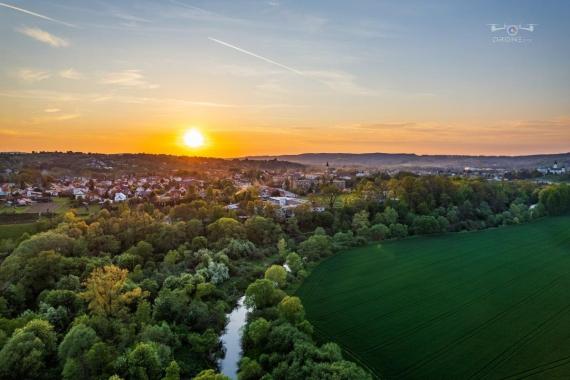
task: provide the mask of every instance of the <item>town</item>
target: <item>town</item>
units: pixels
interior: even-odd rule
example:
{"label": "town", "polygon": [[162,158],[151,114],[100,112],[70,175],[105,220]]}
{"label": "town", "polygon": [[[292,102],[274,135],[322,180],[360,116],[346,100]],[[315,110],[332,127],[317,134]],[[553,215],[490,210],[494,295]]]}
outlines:
{"label": "town", "polygon": [[[234,211],[239,215],[245,216],[243,200],[255,200],[274,208],[281,217],[293,216],[296,207],[305,206],[316,212],[324,211],[327,204],[324,200],[327,195],[337,197],[342,194],[349,194],[359,180],[369,177],[382,176],[389,178],[403,172],[419,176],[440,175],[461,178],[477,178],[493,181],[508,181],[514,179],[530,179],[543,184],[551,183],[553,176],[565,179],[566,167],[555,161],[551,166],[543,166],[527,170],[510,170],[506,168],[478,168],[472,167],[458,168],[382,169],[346,167],[334,168],[327,162],[320,166],[296,166],[288,169],[287,164],[277,169],[259,167],[253,171],[244,164],[251,161],[228,161],[228,168],[190,167],[195,173],[173,169],[169,175],[167,169],[160,175],[151,175],[115,173],[114,168],[100,159],[91,158],[87,166],[98,168],[98,172],[89,176],[64,175],[56,177],[51,176],[43,163],[38,164],[45,168],[34,177],[21,176],[17,168],[8,167],[8,159],[2,162],[3,172],[0,176],[0,213],[21,212],[44,214],[54,213],[66,206],[80,208],[99,207],[126,202],[139,203],[148,201],[157,205],[175,205],[185,201],[199,199],[210,200],[218,194],[216,199],[225,201],[225,209]],[[17,154],[2,153],[0,158],[9,156],[13,159]]]}

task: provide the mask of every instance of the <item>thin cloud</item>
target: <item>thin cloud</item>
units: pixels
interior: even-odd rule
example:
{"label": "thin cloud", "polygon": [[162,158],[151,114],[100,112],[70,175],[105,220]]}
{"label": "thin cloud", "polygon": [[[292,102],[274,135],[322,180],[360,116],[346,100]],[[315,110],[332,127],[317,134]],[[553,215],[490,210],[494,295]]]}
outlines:
{"label": "thin cloud", "polygon": [[179,1],[175,0],[170,0],[171,3],[176,5],[180,8],[183,8],[183,10],[177,9],[176,14],[177,17],[189,18],[197,21],[216,22],[226,22],[245,25],[252,22],[243,19],[232,17],[227,16],[202,8]]}
{"label": "thin cloud", "polygon": [[122,20],[121,25],[127,27],[131,28],[132,27],[136,27],[143,23],[151,23],[152,21],[147,19],[129,14],[127,14],[117,11],[113,11],[112,15],[116,18]]}
{"label": "thin cloud", "polygon": [[226,42],[216,39],[212,37],[207,38],[212,41],[240,52],[253,57],[257,58],[266,62],[282,68],[289,71],[302,76],[307,76],[301,71],[286,65],[280,63],[252,52]]}
{"label": "thin cloud", "polygon": [[60,112],[60,109],[58,108],[48,108],[43,110],[45,111],[43,112],[50,113],[56,113]]}
{"label": "thin cloud", "polygon": [[0,6],[33,16],[46,20],[54,22],[66,26],[75,28],[76,26],[72,24],[52,18],[48,16],[37,13],[32,11],[17,7],[16,6],[0,2]]}
{"label": "thin cloud", "polygon": [[65,79],[76,80],[80,79],[82,78],[82,74],[72,68],[70,68],[63,70],[59,71],[59,76]]}
{"label": "thin cloud", "polygon": [[334,91],[351,95],[377,95],[377,92],[361,86],[356,83],[354,78],[352,75],[342,71],[320,70],[316,71],[305,71],[306,75],[310,76],[327,86]]}
{"label": "thin cloud", "polygon": [[80,117],[81,115],[77,113],[73,113],[75,114],[68,114],[54,115],[35,117],[29,120],[30,125],[31,124],[39,124],[57,122],[62,122],[76,119]]}
{"label": "thin cloud", "polygon": [[48,32],[38,28],[33,28],[27,27],[16,30],[23,34],[36,40],[49,45],[56,48],[69,46],[68,41],[62,38],[56,36]]}
{"label": "thin cloud", "polygon": [[354,80],[353,76],[347,73],[339,71],[328,71],[324,70],[308,71],[302,71],[260,55],[231,44],[212,37],[208,37],[209,40],[230,48],[242,53],[256,58],[296,74],[323,84],[335,91],[355,95],[375,95],[375,92],[357,85]]}
{"label": "thin cloud", "polygon": [[150,83],[145,80],[144,76],[140,70],[130,69],[132,70],[125,70],[118,72],[113,72],[105,74],[102,83],[106,84],[110,84],[128,87],[135,87],[149,89],[153,89],[159,87],[158,85]]}
{"label": "thin cloud", "polygon": [[20,79],[25,81],[28,82],[38,82],[47,79],[51,77],[50,73],[46,71],[41,71],[29,69],[22,69],[18,71],[17,75]]}

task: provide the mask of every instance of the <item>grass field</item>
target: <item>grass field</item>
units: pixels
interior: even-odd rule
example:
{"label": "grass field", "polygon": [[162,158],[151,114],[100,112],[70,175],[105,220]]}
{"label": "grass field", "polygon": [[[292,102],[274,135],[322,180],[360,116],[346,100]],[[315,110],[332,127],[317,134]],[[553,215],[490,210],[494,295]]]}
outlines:
{"label": "grass field", "polygon": [[9,238],[16,239],[26,232],[33,234],[37,232],[37,227],[36,223],[18,223],[16,224],[0,224],[0,239],[7,239]]}
{"label": "grass field", "polygon": [[389,379],[531,379],[570,378],[570,216],[540,220],[530,224],[470,233],[449,234],[431,237],[414,238],[354,249],[331,258],[317,266],[298,291],[311,322],[320,338],[340,343],[350,357],[366,366],[377,375]]}
{"label": "grass field", "polygon": [[43,203],[35,203],[31,205],[22,207],[9,207],[4,205],[0,205],[0,214],[11,214],[40,213],[49,213],[62,214],[72,209],[74,209],[78,215],[87,215],[96,213],[101,210],[101,206],[97,204],[91,204],[86,207],[72,207],[70,199],[65,197],[54,197],[51,202]]}

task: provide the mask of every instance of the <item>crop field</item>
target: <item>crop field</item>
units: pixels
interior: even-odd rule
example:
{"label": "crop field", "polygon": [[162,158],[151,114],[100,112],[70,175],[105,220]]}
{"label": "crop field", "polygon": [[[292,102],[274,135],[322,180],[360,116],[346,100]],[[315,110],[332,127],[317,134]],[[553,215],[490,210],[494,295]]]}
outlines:
{"label": "crop field", "polygon": [[533,379],[570,378],[570,217],[544,218],[529,224],[469,233],[460,233],[408,239],[353,249],[326,260],[315,269],[298,291],[310,320],[321,340],[338,342],[350,358],[361,363],[378,376],[388,379]]}

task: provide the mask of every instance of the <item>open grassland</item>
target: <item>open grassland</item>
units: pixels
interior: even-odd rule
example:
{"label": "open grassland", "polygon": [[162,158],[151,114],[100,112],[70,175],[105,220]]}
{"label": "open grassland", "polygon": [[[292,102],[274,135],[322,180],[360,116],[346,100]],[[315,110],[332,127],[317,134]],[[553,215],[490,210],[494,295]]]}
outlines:
{"label": "open grassland", "polygon": [[361,362],[377,375],[389,379],[532,379],[570,378],[570,217],[548,218],[525,225],[475,232],[416,238],[353,249],[331,258],[319,265],[299,289],[308,317],[323,340],[332,340],[342,345],[348,355]]}
{"label": "open grassland", "polygon": [[37,227],[36,223],[18,223],[16,224],[0,224],[0,240],[9,238],[13,239],[17,239],[25,233],[33,234],[37,231]]}

